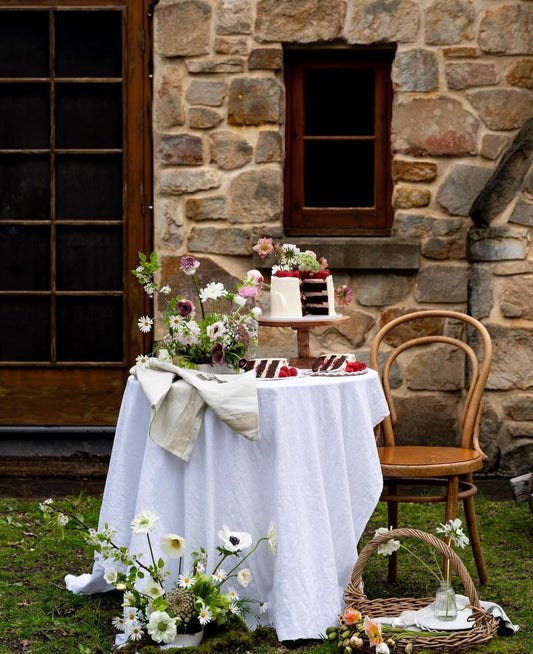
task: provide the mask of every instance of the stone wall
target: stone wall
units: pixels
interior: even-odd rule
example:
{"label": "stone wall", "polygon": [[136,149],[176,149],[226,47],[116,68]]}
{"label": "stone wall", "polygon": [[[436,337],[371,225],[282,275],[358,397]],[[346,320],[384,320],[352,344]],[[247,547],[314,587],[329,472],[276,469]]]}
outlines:
{"label": "stone wall", "polygon": [[[417,309],[444,307],[470,312],[488,324],[496,344],[496,361],[489,381],[481,442],[490,456],[486,472],[515,475],[533,468],[532,292],[533,262],[530,247],[533,193],[531,179],[526,173],[496,218],[470,217],[472,206],[510,150],[519,129],[533,113],[533,5],[530,1],[438,0],[160,0],[154,17],[154,242],[169,273],[179,253],[192,252],[203,262],[206,274],[232,280],[258,264],[251,249],[258,236],[282,237],[284,120],[283,46],[363,48],[388,43],[397,47],[391,76],[395,93],[392,122],[394,228],[390,238],[289,239],[312,248],[329,259],[337,283],[351,285],[357,301],[345,310],[353,319],[337,329],[316,330],[310,342],[314,352],[356,350],[363,361],[378,327],[398,314]],[[443,429],[457,418],[458,381],[432,383],[417,369],[417,392],[439,403]],[[291,330],[262,328],[259,352],[295,355],[296,337]],[[408,416],[420,407],[420,400],[411,405],[399,384],[416,374],[406,366],[398,374],[398,394]],[[442,371],[455,367],[443,360]]]}

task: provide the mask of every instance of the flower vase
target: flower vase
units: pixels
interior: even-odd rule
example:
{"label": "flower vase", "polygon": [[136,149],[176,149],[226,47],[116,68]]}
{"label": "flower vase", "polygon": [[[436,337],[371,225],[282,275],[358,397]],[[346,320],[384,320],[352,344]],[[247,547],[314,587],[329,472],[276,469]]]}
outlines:
{"label": "flower vase", "polygon": [[441,581],[439,588],[437,589],[434,606],[434,614],[437,619],[443,621],[454,621],[458,613],[455,592],[449,581]]}
{"label": "flower vase", "polygon": [[160,646],[160,650],[166,650],[172,648],[198,647],[203,639],[204,631],[202,630],[194,634],[177,634],[172,642],[165,645]]}

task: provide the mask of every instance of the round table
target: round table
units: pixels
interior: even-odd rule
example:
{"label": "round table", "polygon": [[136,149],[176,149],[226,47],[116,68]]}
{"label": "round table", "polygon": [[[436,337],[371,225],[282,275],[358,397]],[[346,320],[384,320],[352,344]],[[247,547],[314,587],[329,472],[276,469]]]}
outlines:
{"label": "round table", "polygon": [[301,318],[287,319],[264,316],[259,319],[259,325],[267,327],[289,327],[297,332],[297,338],[298,356],[290,361],[291,365],[300,368],[310,368],[316,357],[311,356],[309,343],[310,335],[310,330],[317,327],[323,327],[340,324],[349,321],[351,317],[340,314],[331,316],[317,316],[315,315],[305,316]]}

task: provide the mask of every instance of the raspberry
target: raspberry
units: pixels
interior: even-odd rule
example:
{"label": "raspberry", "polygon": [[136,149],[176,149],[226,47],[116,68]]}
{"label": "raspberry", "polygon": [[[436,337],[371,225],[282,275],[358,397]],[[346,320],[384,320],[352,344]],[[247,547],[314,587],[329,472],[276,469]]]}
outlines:
{"label": "raspberry", "polygon": [[298,376],[298,372],[296,368],[290,366],[289,371],[290,376]]}
{"label": "raspberry", "polygon": [[289,373],[286,367],[282,367],[279,372],[278,376],[281,377],[288,377],[289,375]]}

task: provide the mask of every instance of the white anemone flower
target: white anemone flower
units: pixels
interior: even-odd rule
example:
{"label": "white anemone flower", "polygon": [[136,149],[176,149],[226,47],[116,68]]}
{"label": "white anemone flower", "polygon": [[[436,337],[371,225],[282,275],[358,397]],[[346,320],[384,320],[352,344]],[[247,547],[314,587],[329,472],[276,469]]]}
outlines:
{"label": "white anemone flower", "polygon": [[236,552],[250,547],[252,543],[252,536],[247,532],[235,532],[230,530],[227,525],[223,525],[223,528],[218,533],[219,538],[223,539],[225,549],[231,552]]}
{"label": "white anemone flower", "polygon": [[237,575],[237,580],[240,585],[244,587],[246,587],[250,584],[253,579],[251,572],[249,568],[245,568],[241,570],[240,570]]}
{"label": "white anemone flower", "polygon": [[462,524],[461,519],[457,518],[453,520],[449,520],[446,524],[440,524],[440,526],[436,528],[436,533],[443,533],[445,537],[451,539],[455,546],[463,548],[469,543],[469,538],[464,533],[462,529]]}
{"label": "white anemone flower", "polygon": [[144,586],[142,590],[144,594],[154,599],[163,595],[164,591],[160,584],[151,577],[148,582]]}
{"label": "white anemone flower", "polygon": [[153,323],[153,319],[148,316],[141,316],[138,320],[138,326],[141,332],[145,333],[149,333],[151,331]]}
{"label": "white anemone flower", "polygon": [[278,543],[276,526],[274,521],[271,521],[268,528],[267,533],[267,543],[269,551],[274,557],[277,553],[277,549]]}
{"label": "white anemone flower", "polygon": [[211,341],[215,341],[219,337],[223,335],[227,330],[222,321],[218,321],[206,327],[206,333],[208,337]]}
{"label": "white anemone flower", "polygon": [[167,555],[171,559],[176,559],[182,557],[185,551],[185,539],[177,534],[166,534],[160,538],[160,547],[163,553]]}
{"label": "white anemone flower", "polygon": [[147,627],[148,633],[155,642],[167,644],[173,641],[176,635],[177,630],[175,621],[164,611],[154,611],[151,615]]}
{"label": "white anemone flower", "polygon": [[114,568],[110,567],[112,568],[106,568],[104,572],[104,578],[106,582],[110,584],[114,584],[117,580],[117,572]]}
{"label": "white anemone flower", "polygon": [[210,282],[205,288],[200,291],[200,299],[202,303],[206,302],[208,300],[214,300],[225,297],[226,291],[223,284],[219,282]]}
{"label": "white anemone flower", "polygon": [[[400,541],[395,539],[391,539],[385,543],[383,543],[378,546],[377,553],[384,556],[389,556],[400,548]],[[389,530],[383,527],[375,531],[374,537],[388,532]]]}
{"label": "white anemone flower", "polygon": [[152,530],[159,519],[159,517],[150,511],[144,510],[136,515],[131,523],[131,528],[134,533],[140,535],[145,534],[149,534]]}

